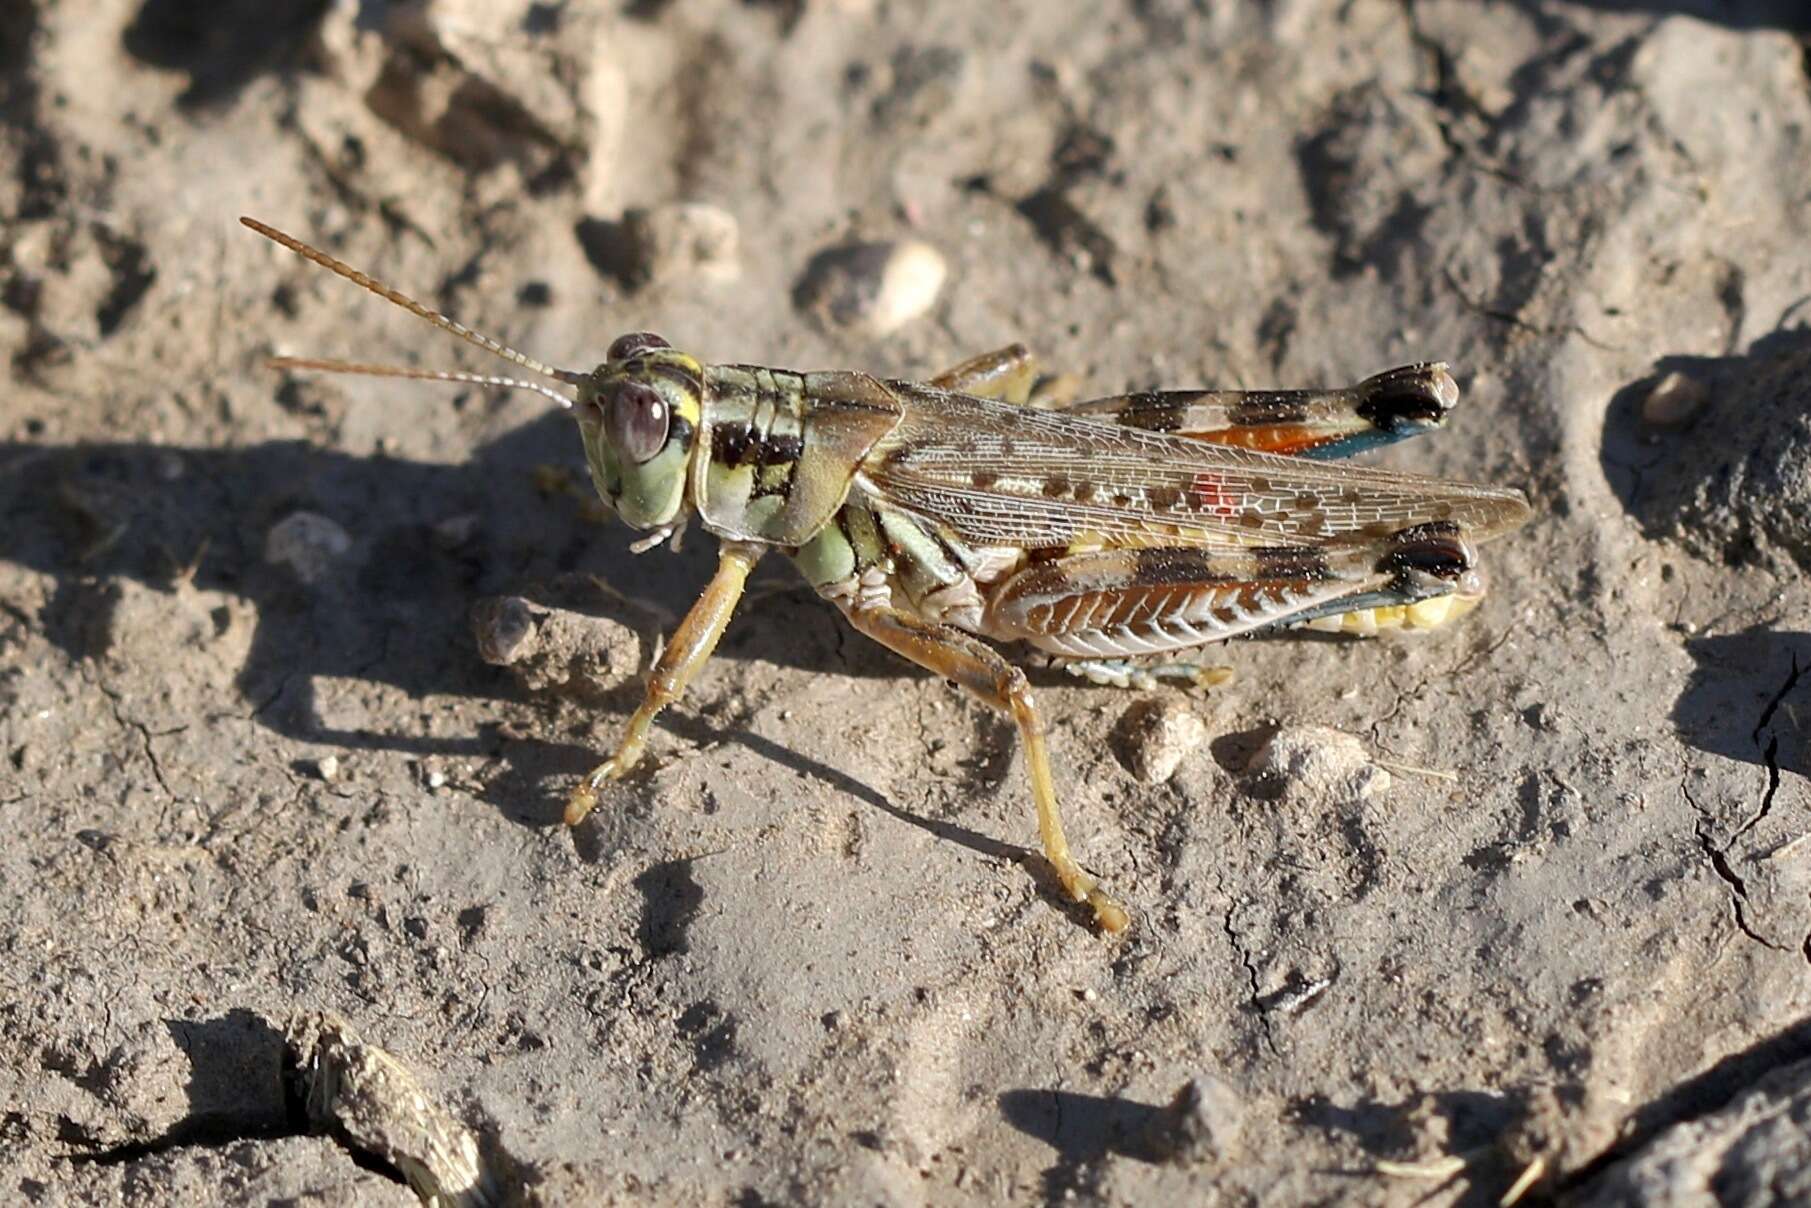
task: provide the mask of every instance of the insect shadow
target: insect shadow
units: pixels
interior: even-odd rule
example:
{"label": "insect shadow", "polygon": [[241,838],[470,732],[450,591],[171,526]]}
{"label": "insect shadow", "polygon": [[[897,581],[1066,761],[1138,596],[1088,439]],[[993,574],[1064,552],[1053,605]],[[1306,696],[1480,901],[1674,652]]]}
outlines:
{"label": "insect shadow", "polygon": [[[578,500],[589,495],[569,418],[548,414],[482,447],[464,464],[435,464],[379,455],[356,456],[300,442],[269,442],[235,449],[166,447],[144,443],[53,445],[0,443],[0,558],[52,577],[52,593],[33,620],[71,660],[106,659],[114,646],[112,619],[125,579],[168,591],[184,580],[200,590],[236,595],[252,605],[254,629],[235,686],[262,726],[302,741],[425,754],[475,754],[481,742],[330,728],[316,708],[316,682],[333,677],[388,685],[412,696],[453,695],[509,701],[521,694],[506,674],[479,661],[470,631],[468,612],[475,600],[569,572],[595,574],[620,590],[679,612],[690,602],[714,568],[713,541],[697,538],[680,553],[630,554],[627,529],[584,520]],[[847,674],[898,675],[886,652],[840,638],[834,624],[765,625],[746,615],[734,625],[719,654]],[[265,557],[272,527],[297,512],[313,512],[339,525],[352,541],[311,583]],[[793,590],[790,566],[761,566],[753,590]],[[567,468],[572,490],[549,493],[536,486],[537,470]],[[822,608],[800,581],[796,600],[774,601],[782,610]],[[560,770],[581,771],[596,754],[573,748]]]}

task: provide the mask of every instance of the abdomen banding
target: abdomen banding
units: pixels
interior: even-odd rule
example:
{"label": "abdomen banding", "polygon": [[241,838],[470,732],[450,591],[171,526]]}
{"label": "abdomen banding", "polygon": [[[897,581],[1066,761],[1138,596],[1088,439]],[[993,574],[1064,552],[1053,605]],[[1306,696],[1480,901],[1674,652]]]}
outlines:
{"label": "abdomen banding", "polygon": [[1271,628],[1299,616],[1311,616],[1356,593],[1383,591],[1390,575],[1376,566],[1376,553],[1273,547],[1226,551],[1173,548],[1100,550],[1031,563],[990,592],[984,632],[1001,640],[1022,639],[1043,650],[1069,657],[1123,657],[1183,649]]}

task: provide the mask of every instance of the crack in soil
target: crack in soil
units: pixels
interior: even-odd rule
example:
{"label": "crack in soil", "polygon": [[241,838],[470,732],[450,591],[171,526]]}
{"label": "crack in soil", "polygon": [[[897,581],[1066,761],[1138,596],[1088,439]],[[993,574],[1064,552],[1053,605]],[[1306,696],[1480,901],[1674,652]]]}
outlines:
{"label": "crack in soil", "polygon": [[110,711],[118,725],[123,729],[136,732],[145,755],[152,768],[154,777],[166,797],[173,803],[181,800],[170,785],[152,741],[153,737],[160,737],[183,732],[188,727],[184,726],[153,733],[145,723],[125,716],[122,710],[122,695],[113,689],[102,680],[96,677],[95,684],[109,701]]}
{"label": "crack in soil", "polygon": [[[1779,761],[1779,737],[1777,733],[1768,735],[1768,741],[1762,752],[1768,775],[1768,784],[1759,807],[1731,836],[1731,844],[1769,816],[1781,781]],[[1761,747],[1762,736],[1769,726],[1775,713],[1785,698],[1797,685],[1803,673],[1794,651],[1791,660],[1791,669],[1785,682],[1765,707],[1751,735],[1756,748]]]}
{"label": "crack in soil", "polygon": [[1233,913],[1237,906],[1236,900],[1229,898],[1229,904],[1222,921],[1224,930],[1246,973],[1249,990],[1246,1000],[1258,1018],[1266,1046],[1274,1057],[1279,1054],[1268,1013],[1265,1009],[1260,992],[1257,967],[1241,942],[1233,923]]}
{"label": "crack in soil", "polygon": [[1733,918],[1739,930],[1751,940],[1770,950],[1783,952],[1788,950],[1785,946],[1769,940],[1756,931],[1748,921],[1744,907],[1749,899],[1746,884],[1729,863],[1725,849],[1717,847],[1709,833],[1709,815],[1698,803],[1691,791],[1688,779],[1681,778],[1681,791],[1698,816],[1694,831],[1699,845],[1716,874],[1730,889]]}
{"label": "crack in soil", "polygon": [[270,1141],[310,1135],[305,1130],[264,1124],[253,1124],[227,1116],[202,1116],[182,1120],[162,1135],[146,1140],[129,1142],[90,1152],[75,1152],[66,1155],[67,1160],[76,1164],[104,1166],[120,1165],[187,1148],[219,1148],[242,1141]]}

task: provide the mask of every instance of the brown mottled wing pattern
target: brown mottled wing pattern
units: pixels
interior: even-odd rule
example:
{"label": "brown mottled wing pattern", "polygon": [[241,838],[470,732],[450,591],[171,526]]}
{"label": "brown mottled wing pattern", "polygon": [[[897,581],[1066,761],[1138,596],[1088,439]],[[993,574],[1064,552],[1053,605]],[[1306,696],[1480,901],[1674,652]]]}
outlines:
{"label": "brown mottled wing pattern", "polygon": [[939,391],[917,383],[889,382],[887,387],[908,404],[901,423],[874,446],[861,473],[887,503],[935,520],[971,544],[1045,548],[1071,546],[1319,547],[1346,542],[1376,541],[1410,526],[1451,521],[1476,540],[1486,540],[1524,523],[1530,512],[1522,493],[1343,463],[1330,463],[1217,445]]}

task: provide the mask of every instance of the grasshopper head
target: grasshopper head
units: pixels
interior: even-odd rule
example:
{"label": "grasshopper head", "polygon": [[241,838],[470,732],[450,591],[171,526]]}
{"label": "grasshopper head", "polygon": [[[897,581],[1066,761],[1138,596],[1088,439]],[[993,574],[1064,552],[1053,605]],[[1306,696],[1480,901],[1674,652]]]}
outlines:
{"label": "grasshopper head", "polygon": [[649,332],[620,336],[608,350],[606,361],[580,382],[576,410],[591,475],[598,493],[626,523],[638,528],[658,528],[674,524],[685,507],[689,464],[702,416],[703,368],[693,357],[671,348],[664,339]]}
{"label": "grasshopper head", "polygon": [[670,531],[685,516],[689,459],[699,431],[704,386],[702,365],[649,332],[620,336],[609,348],[606,361],[588,374],[554,367],[469,328],[315,248],[256,219],[241,218],[243,225],[463,340],[543,378],[577,388],[578,400],[543,382],[474,372],[379,365],[308,357],[276,357],[269,364],[277,368],[441,381],[531,390],[577,411],[593,485],[624,521],[635,527]]}

